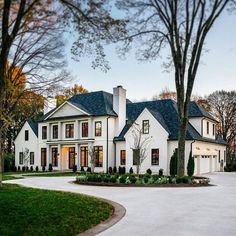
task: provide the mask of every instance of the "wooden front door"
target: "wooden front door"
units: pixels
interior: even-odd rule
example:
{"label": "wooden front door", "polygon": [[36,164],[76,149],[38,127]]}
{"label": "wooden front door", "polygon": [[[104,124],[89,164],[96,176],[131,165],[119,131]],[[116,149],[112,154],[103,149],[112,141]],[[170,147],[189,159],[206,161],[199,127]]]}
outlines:
{"label": "wooden front door", "polygon": [[72,169],[75,164],[75,148],[73,147],[69,147],[69,169]]}

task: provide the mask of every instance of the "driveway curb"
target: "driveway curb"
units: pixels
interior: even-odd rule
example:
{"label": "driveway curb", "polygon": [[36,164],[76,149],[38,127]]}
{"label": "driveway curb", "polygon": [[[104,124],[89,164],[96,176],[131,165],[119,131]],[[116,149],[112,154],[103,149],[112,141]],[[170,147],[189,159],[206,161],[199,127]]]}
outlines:
{"label": "driveway curb", "polygon": [[118,222],[125,216],[126,212],[126,210],[122,205],[112,201],[105,199],[101,198],[97,198],[113,206],[113,213],[107,220],[103,221],[97,225],[92,228],[85,231],[77,235],[78,236],[93,236],[98,234],[106,230],[111,227]]}

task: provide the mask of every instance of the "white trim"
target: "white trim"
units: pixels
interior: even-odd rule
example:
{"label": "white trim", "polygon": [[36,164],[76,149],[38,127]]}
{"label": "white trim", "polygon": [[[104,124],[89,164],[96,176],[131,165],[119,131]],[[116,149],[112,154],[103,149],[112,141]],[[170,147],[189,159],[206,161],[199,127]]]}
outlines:
{"label": "white trim", "polygon": [[67,104],[73,107],[79,111],[87,115],[91,115],[90,114],[79,108],[71,103],[67,101],[66,101],[63,103],[58,107],[50,114],[46,117],[45,118],[44,120],[46,120],[52,116],[54,114],[62,107],[66,104]]}

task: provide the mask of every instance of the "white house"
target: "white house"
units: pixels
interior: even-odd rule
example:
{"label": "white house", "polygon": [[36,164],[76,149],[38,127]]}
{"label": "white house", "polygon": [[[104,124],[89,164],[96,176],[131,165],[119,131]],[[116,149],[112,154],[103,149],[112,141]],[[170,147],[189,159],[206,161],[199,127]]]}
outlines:
{"label": "white house", "polygon": [[[135,138],[135,127],[140,127],[140,140],[148,140],[143,147],[145,150],[145,158],[140,167],[141,172],[145,172],[149,168],[156,174],[161,167],[168,175],[170,158],[177,147],[178,131],[178,118],[176,102],[172,100],[163,100],[133,103],[126,98],[126,91],[121,85],[113,89],[113,94],[101,91],[75,95],[58,107],[48,110],[51,105],[45,104],[45,108],[46,114],[36,123],[29,121],[26,122],[20,131],[15,141],[15,146],[16,166],[24,166],[24,165],[42,168],[42,166],[48,167],[51,162],[54,170],[66,170],[71,169],[76,164],[79,170],[82,167],[86,168],[91,165],[90,160],[90,156],[92,149],[97,154],[95,172],[107,171],[109,167],[125,166],[128,172],[131,166],[136,171],[136,167],[133,158]],[[217,121],[201,107],[193,101],[190,105],[186,145],[186,166],[191,151],[195,161],[195,174],[199,174],[216,171],[222,171],[226,163],[226,142],[219,137],[216,137],[215,129]],[[54,100],[50,99],[50,104],[55,104]]]}

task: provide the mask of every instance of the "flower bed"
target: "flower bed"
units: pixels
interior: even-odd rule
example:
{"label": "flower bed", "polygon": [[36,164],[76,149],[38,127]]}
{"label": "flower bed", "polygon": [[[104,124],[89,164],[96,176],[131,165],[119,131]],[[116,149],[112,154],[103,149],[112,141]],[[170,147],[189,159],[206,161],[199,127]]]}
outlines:
{"label": "flower bed", "polygon": [[209,181],[210,182],[209,178],[201,177],[191,177],[187,176],[179,177],[164,176],[145,174],[144,175],[126,174],[121,175],[117,174],[90,173],[80,173],[76,178],[76,183],[85,185],[108,186],[156,186],[156,187],[160,186],[171,187],[204,186],[210,186]]}

